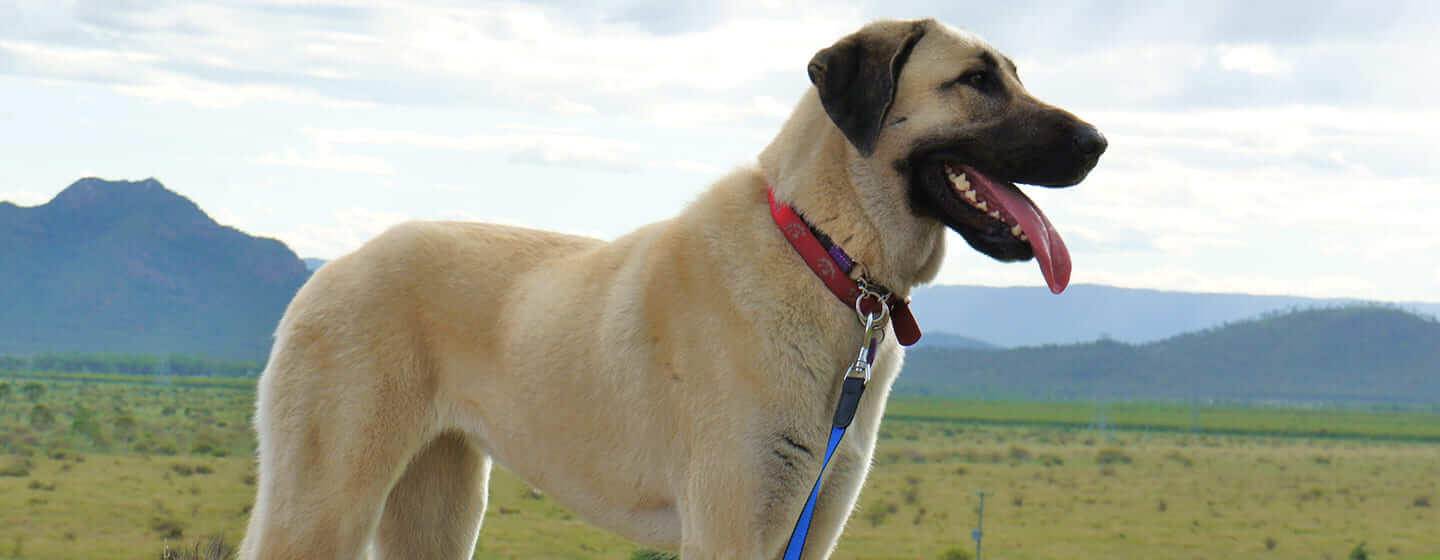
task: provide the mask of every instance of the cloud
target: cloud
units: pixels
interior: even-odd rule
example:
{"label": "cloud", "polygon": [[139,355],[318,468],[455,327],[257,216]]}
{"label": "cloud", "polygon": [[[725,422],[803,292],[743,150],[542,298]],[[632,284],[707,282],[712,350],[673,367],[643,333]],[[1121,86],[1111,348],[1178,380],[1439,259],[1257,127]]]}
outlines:
{"label": "cloud", "polygon": [[344,145],[389,146],[406,146],[467,152],[508,154],[510,162],[543,165],[562,165],[630,172],[642,165],[631,157],[641,150],[641,145],[631,141],[594,136],[567,129],[551,129],[522,125],[500,125],[500,133],[459,136],[430,134],[416,132],[362,128],[358,129],[332,129],[306,128],[303,133],[324,150],[332,151]]}
{"label": "cloud", "polygon": [[383,159],[336,152],[330,146],[322,146],[318,151],[302,152],[292,149],[279,153],[267,153],[255,158],[254,162],[264,165],[282,166],[374,175],[391,175],[394,170],[393,166]]}
{"label": "cloud", "polygon": [[13,190],[9,191],[0,191],[0,201],[4,201],[13,203],[19,206],[33,206],[43,204],[49,201],[51,196],[44,193],[27,190]]}
{"label": "cloud", "polygon": [[1218,47],[1219,61],[1222,68],[1260,75],[1271,75],[1291,72],[1291,65],[1277,54],[1273,48],[1264,44],[1254,44],[1252,45],[1223,45]]}

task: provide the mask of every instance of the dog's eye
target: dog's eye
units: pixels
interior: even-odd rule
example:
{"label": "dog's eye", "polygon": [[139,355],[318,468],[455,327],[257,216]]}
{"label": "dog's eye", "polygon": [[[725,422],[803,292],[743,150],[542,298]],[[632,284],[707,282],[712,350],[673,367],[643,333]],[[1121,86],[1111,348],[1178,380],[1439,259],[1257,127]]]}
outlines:
{"label": "dog's eye", "polygon": [[964,74],[960,77],[960,81],[978,89],[984,89],[988,87],[992,78],[991,74],[986,71],[972,71]]}

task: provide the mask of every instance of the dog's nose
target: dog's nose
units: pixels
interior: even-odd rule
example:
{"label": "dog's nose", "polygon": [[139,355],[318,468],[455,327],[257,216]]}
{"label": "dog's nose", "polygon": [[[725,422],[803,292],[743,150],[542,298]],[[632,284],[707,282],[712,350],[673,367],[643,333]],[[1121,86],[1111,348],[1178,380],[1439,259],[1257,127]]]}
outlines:
{"label": "dog's nose", "polygon": [[1079,153],[1085,156],[1098,156],[1102,154],[1108,146],[1108,142],[1104,136],[1094,126],[1083,126],[1072,136],[1072,141]]}

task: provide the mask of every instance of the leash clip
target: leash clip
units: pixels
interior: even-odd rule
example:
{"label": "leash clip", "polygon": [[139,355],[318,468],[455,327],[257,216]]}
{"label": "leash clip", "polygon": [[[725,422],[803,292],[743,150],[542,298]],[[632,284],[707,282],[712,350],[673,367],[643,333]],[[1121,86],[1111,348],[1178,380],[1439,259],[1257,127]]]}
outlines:
{"label": "leash clip", "polygon": [[[888,306],[883,308],[878,318],[875,313],[865,314],[862,322],[865,326],[864,337],[857,358],[846,374],[846,379],[861,379],[865,385],[870,381],[874,357],[872,353],[883,338],[884,332],[883,320],[888,312]],[[881,300],[882,306],[885,300]]]}

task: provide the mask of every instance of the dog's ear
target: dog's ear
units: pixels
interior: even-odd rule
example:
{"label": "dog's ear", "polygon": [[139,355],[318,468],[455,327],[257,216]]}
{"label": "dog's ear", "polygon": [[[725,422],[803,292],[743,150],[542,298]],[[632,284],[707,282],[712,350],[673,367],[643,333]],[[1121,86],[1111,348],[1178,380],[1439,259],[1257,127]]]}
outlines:
{"label": "dog's ear", "polygon": [[873,151],[885,117],[892,103],[900,72],[916,42],[922,37],[930,20],[911,22],[886,22],[873,24],[816,53],[808,65],[809,77],[817,89],[822,105],[832,121],[861,154],[868,156]]}

